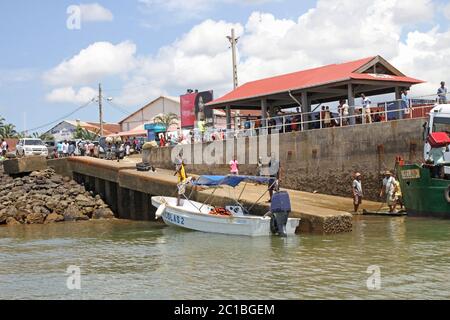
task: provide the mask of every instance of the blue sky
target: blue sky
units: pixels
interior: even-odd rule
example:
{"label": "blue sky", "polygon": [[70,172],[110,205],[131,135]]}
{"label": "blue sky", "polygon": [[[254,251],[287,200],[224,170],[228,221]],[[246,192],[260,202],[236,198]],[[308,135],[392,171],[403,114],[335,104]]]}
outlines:
{"label": "blue sky", "polygon": [[[115,122],[123,118],[126,110],[132,112],[161,93],[176,95],[182,94],[187,85],[216,91],[216,95],[226,92],[231,86],[229,51],[224,37],[230,26],[235,26],[242,37],[239,49],[240,61],[239,68],[242,81],[326,63],[337,62],[374,53],[400,63],[412,75],[436,82],[440,75],[437,70],[425,69],[424,56],[437,61],[449,61],[450,53],[438,46],[450,42],[449,29],[450,8],[449,1],[418,0],[417,11],[405,3],[391,4],[385,10],[383,2],[368,11],[374,21],[387,18],[388,23],[380,22],[380,40],[392,35],[390,40],[365,45],[346,30],[345,26],[353,20],[364,20],[367,16],[368,4],[353,2],[357,10],[348,13],[353,16],[333,16],[328,0],[321,1],[245,0],[194,0],[190,1],[168,0],[105,1],[83,2],[83,4],[96,4],[111,14],[113,19],[93,17],[91,21],[81,21],[81,30],[69,30],[66,26],[68,6],[80,4],[72,1],[48,0],[39,1],[18,0],[0,2],[0,38],[3,44],[0,50],[0,115],[16,125],[20,130],[33,128],[54,120],[74,110],[89,94],[80,94],[80,89],[90,92],[102,81],[106,95],[114,97],[114,104],[119,105],[122,110],[105,103],[105,121]],[[89,61],[93,66],[110,49],[118,54],[120,63],[129,63],[128,67],[115,66],[115,57],[111,61],[111,70],[97,69],[94,75],[83,69],[83,61]],[[97,121],[96,105],[92,104],[71,117],[86,120]],[[323,50],[314,48],[315,39],[339,37],[339,31],[346,32],[337,43],[323,43]],[[423,51],[417,44],[428,37],[439,39]],[[209,70],[190,69],[189,62],[214,66]],[[59,66],[58,76],[67,80],[60,81],[44,76]],[[66,94],[69,88],[79,93],[76,99],[70,99],[70,95],[63,95],[59,90],[64,88]],[[92,45],[81,62],[73,58]],[[351,5],[349,1],[342,0],[336,12]],[[398,11],[393,19],[386,11],[394,9]],[[108,44],[107,48],[97,51],[99,43]],[[200,37],[206,42],[190,46]],[[304,14],[313,7],[316,11],[309,16]],[[354,30],[360,37],[364,39],[363,31]],[[349,48],[354,48],[351,53],[342,53]],[[310,35],[306,34],[305,28],[312,31]],[[63,61],[72,61],[69,66]],[[406,53],[412,51],[412,58]],[[295,36],[298,31],[298,44]]]}

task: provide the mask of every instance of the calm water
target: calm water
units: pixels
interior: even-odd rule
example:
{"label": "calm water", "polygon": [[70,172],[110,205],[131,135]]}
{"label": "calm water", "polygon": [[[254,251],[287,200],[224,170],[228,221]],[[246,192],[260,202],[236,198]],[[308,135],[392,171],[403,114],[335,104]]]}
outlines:
{"label": "calm water", "polygon": [[[274,237],[256,238],[218,235],[184,231],[149,222],[131,222],[127,221],[70,223],[54,225],[22,226],[15,228],[0,228],[0,299],[174,299],[262,299],[266,298],[285,299],[356,299],[401,298],[450,299],[450,221],[426,219],[373,217],[356,220],[353,233],[331,236],[304,235],[282,239]],[[70,265],[81,266],[81,290],[68,290],[66,286],[66,268]],[[369,265],[378,265],[381,270],[381,290],[367,290],[366,281],[369,276],[366,272]]]}

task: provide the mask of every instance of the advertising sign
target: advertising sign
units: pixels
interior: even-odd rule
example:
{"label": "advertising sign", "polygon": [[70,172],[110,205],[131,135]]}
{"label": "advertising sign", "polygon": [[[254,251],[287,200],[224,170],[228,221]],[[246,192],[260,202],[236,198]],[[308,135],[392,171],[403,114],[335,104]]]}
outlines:
{"label": "advertising sign", "polygon": [[198,93],[190,93],[192,94],[188,94],[180,96],[180,104],[181,126],[182,128],[189,127],[194,127],[195,120],[195,101],[197,94]]}
{"label": "advertising sign", "polygon": [[196,92],[180,96],[180,100],[181,128],[194,128],[196,121],[204,120],[208,124],[213,124],[213,110],[205,107],[205,104],[213,100],[213,91]]}

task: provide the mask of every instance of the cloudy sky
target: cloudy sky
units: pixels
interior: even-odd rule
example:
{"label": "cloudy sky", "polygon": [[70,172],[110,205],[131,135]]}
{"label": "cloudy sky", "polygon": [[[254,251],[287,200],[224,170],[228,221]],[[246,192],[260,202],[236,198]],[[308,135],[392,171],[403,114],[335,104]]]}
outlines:
{"label": "cloudy sky", "polygon": [[[0,2],[0,36],[2,43],[0,50],[0,115],[16,125],[21,130],[35,128],[63,117],[92,99],[96,94],[98,83],[102,83],[106,96],[113,98],[112,103],[105,103],[105,121],[119,121],[128,112],[134,111],[145,103],[162,94],[177,96],[188,88],[213,89],[217,98],[232,88],[231,57],[227,36],[233,27],[240,37],[238,47],[240,83],[260,78],[330,63],[337,63],[379,54],[408,75],[428,82],[412,89],[411,95],[433,94],[441,80],[450,80],[450,0],[301,0],[149,0],[103,1],[79,3],[63,0],[6,0]],[[90,104],[69,118],[96,121],[98,112],[95,104]]]}

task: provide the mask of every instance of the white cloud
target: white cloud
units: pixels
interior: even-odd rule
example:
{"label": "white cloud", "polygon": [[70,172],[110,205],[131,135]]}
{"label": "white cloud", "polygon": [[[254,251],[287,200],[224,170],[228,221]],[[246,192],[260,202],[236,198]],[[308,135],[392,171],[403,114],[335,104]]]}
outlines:
{"label": "white cloud", "polygon": [[90,87],[82,87],[77,91],[72,87],[63,87],[52,90],[49,94],[46,95],[46,100],[50,102],[57,103],[71,103],[82,104],[87,102],[97,96],[98,92]]}
{"label": "white cloud", "polygon": [[131,42],[127,41],[115,45],[108,42],[97,42],[82,50],[76,55],[70,59],[62,62],[57,66],[44,74],[44,80],[51,85],[82,85],[94,81],[98,81],[103,77],[113,75],[118,75],[130,71],[134,65],[134,55],[136,51],[136,45]]}
{"label": "white cloud", "polygon": [[449,5],[448,3],[444,9],[444,15],[449,21],[450,19],[450,2]]}
{"label": "white cloud", "polygon": [[96,22],[99,21],[112,21],[113,19],[113,15],[111,11],[97,3],[92,3],[88,4],[80,4],[81,14],[81,19],[84,21]]}
{"label": "white cloud", "polygon": [[[407,75],[429,81],[413,90],[413,94],[434,93],[437,85],[445,75],[443,66],[450,60],[450,30],[441,30],[433,24],[435,6],[431,0],[416,0],[413,7],[404,0],[338,0],[319,0],[315,7],[295,19],[280,19],[272,14],[256,12],[252,13],[244,25],[223,21],[205,20],[168,45],[161,48],[156,54],[149,56],[136,56],[136,46],[130,42],[113,45],[109,43],[95,43],[48,72],[45,77],[48,83],[67,86],[86,85],[88,81],[98,81],[107,75],[119,75],[125,83],[123,89],[114,101],[125,106],[138,106],[161,94],[179,95],[189,88],[204,90],[214,89],[216,97],[230,90],[232,86],[231,53],[226,37],[233,27],[240,38],[238,45],[238,75],[240,84],[252,80],[331,63],[337,63],[379,54],[387,59]],[[413,31],[416,22],[426,22],[430,30]]]}

